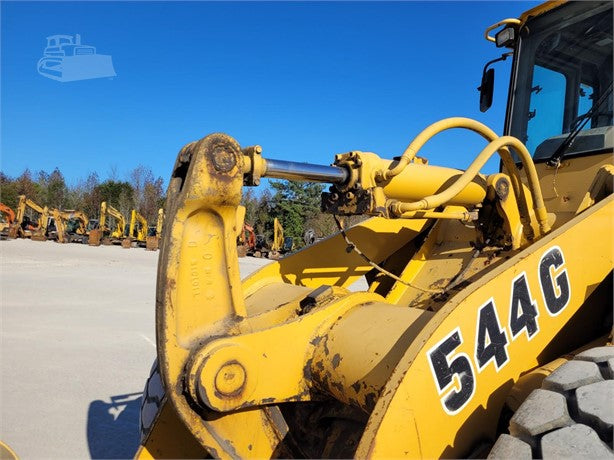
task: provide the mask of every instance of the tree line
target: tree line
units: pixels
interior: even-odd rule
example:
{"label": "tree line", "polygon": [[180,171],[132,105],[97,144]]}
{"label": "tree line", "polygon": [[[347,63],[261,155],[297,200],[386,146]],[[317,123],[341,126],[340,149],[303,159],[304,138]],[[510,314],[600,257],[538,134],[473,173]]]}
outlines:
{"label": "tree line", "polygon": [[273,238],[273,221],[277,217],[284,228],[284,236],[293,236],[295,247],[300,247],[304,245],[303,237],[307,229],[313,229],[316,235],[322,237],[330,235],[336,231],[336,226],[331,216],[320,211],[320,202],[323,185],[315,183],[303,183],[281,180],[277,181],[270,181],[270,188],[265,188],[258,195],[254,189],[247,187],[243,190],[242,204],[246,207],[245,222],[252,226],[256,234],[262,234],[271,242]]}
{"label": "tree line", "polygon": [[124,216],[128,216],[132,209],[135,209],[149,221],[153,222],[157,219],[158,209],[164,205],[165,198],[163,187],[163,179],[159,177],[155,178],[150,168],[140,165],[130,172],[128,181],[109,179],[102,181],[96,172],[92,172],[84,179],[78,181],[73,185],[67,185],[64,176],[57,167],[50,173],[42,170],[34,174],[27,168],[19,177],[12,178],[0,171],[0,201],[15,210],[18,204],[19,195],[24,195],[39,205],[64,210],[76,210],[83,211],[89,218],[98,218],[102,200],[106,202],[120,211]]}
{"label": "tree line", "polygon": [[[155,222],[159,208],[164,206],[165,200],[162,177],[155,178],[150,168],[140,165],[129,173],[128,180],[108,179],[102,181],[97,173],[93,172],[73,185],[68,185],[61,171],[57,168],[50,173],[43,171],[33,173],[27,168],[19,177],[11,178],[0,171],[0,201],[14,209],[17,207],[19,195],[25,195],[39,205],[65,210],[82,210],[89,218],[99,218],[100,204],[104,200],[127,217],[134,208],[150,222]],[[273,238],[273,221],[277,217],[284,228],[284,235],[294,237],[296,247],[303,246],[303,238],[306,230],[312,229],[318,237],[326,237],[336,232],[337,228],[332,216],[320,212],[320,199],[323,188],[322,184],[293,182],[281,180],[269,182],[270,187],[251,188],[246,186],[243,191],[242,203],[246,208],[245,222],[253,227],[256,234],[262,234],[271,242]]]}

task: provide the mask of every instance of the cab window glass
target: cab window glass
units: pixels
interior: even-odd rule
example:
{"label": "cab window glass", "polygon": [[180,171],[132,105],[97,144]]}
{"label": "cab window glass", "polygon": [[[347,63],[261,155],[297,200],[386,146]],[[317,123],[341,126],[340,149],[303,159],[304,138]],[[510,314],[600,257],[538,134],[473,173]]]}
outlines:
{"label": "cab window glass", "polygon": [[529,151],[533,152],[537,146],[543,141],[548,138],[559,135],[563,132],[563,119],[565,103],[566,87],[566,80],[564,75],[560,73],[535,64],[534,68],[529,111],[528,118],[527,137],[526,144]]}
{"label": "cab window glass", "polygon": [[[592,87],[581,82],[579,90],[578,114],[578,122],[580,121],[579,117],[588,113],[593,105],[593,99],[594,91]],[[587,123],[581,130],[591,129],[591,123]]]}

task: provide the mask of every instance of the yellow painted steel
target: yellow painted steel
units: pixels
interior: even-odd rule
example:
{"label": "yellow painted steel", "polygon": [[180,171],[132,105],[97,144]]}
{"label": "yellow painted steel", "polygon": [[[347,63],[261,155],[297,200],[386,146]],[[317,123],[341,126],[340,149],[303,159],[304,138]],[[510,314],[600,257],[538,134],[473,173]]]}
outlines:
{"label": "yellow painted steel", "polygon": [[17,455],[7,444],[1,441],[0,442],[0,459],[3,460],[18,460],[19,457]]}
{"label": "yellow painted steel", "polygon": [[[99,226],[102,231],[109,231],[111,238],[116,239],[123,239],[126,225],[126,221],[122,213],[110,205],[103,201],[100,207],[100,213]],[[108,228],[106,221],[109,216],[113,217],[115,221],[115,228]]]}
{"label": "yellow painted steel", "polygon": [[525,24],[528,19],[534,17],[544,14],[566,3],[569,0],[548,0],[538,5],[533,8],[526,11],[520,15],[520,20],[522,24]]}
{"label": "yellow painted steel", "polygon": [[395,214],[400,215],[406,212],[436,208],[446,203],[454,204],[457,197],[478,174],[480,170],[492,155],[497,152],[503,147],[512,146],[519,156],[521,160],[527,175],[527,180],[534,204],[534,209],[542,234],[547,233],[550,229],[548,222],[547,212],[544,203],[535,166],[527,149],[518,139],[510,136],[502,136],[489,144],[477,157],[463,174],[451,185],[437,195],[424,196],[420,200],[410,203],[394,201],[390,204]]}
{"label": "yellow painted steel", "polygon": [[[36,240],[45,240],[49,216],[49,210],[47,206],[40,206],[24,195],[20,195],[17,209],[15,222],[12,224],[11,237],[24,236],[29,236]],[[21,226],[26,214],[25,215],[27,208],[31,209],[38,214],[37,223],[37,228],[33,230],[22,229]]]}
{"label": "yellow painted steel", "polygon": [[[353,164],[361,164],[352,181],[360,184],[362,188],[367,189],[381,187],[386,198],[393,200],[407,201],[420,199],[426,193],[435,195],[441,188],[463,176],[463,172],[456,169],[416,163],[407,164],[399,173],[384,181],[378,181],[376,176],[379,171],[389,171],[388,168],[395,164],[395,161],[383,159],[373,153],[365,152],[351,152],[349,159]],[[485,195],[485,182],[483,177],[474,174],[454,196],[450,197],[451,204],[467,205],[481,202]],[[344,155],[337,155],[336,164],[342,164],[341,160],[345,160]]]}
{"label": "yellow painted steel", "polygon": [[[491,376],[488,362],[479,372],[472,369],[475,388],[469,401],[454,414],[440,410],[446,417],[425,428],[411,417],[423,419],[452,389],[437,390],[427,353],[448,334],[456,333],[475,342],[477,310],[492,297],[503,325],[509,314],[509,285],[520,272],[527,276],[533,299],[538,293],[536,261],[551,247],[561,248],[568,262],[577,265],[578,235],[597,224],[607,234],[607,226],[599,223],[612,217],[612,199],[603,200],[547,236],[536,226],[537,241],[525,249],[502,256],[496,247],[476,258],[471,247],[475,232],[451,220],[373,218],[347,230],[347,236],[372,262],[383,263],[404,253],[398,280],[386,289],[385,274],[372,281],[371,292],[349,294],[344,288],[373,270],[372,265],[350,250],[340,234],[264,268],[239,284],[235,237],[243,219],[237,219],[243,168],[239,147],[227,136],[213,135],[187,147],[179,154],[178,167],[186,176],[176,175],[169,191],[171,205],[169,209],[158,289],[158,341],[161,372],[172,408],[202,446],[217,457],[270,456],[287,446],[281,440],[290,432],[277,404],[316,401],[325,395],[371,415],[356,456],[464,456],[480,436],[491,437],[494,431],[480,427],[486,419],[493,428],[510,386],[521,374],[539,364],[546,346],[584,301],[588,292],[603,280],[614,263],[600,251],[585,251],[584,258],[596,258],[591,274],[573,278],[574,297],[565,313],[540,326],[540,336],[532,338],[530,350],[514,351],[522,341],[521,335],[509,343],[510,362],[505,382]],[[524,246],[519,208],[505,173],[484,178],[485,186],[478,186],[482,200],[494,202],[505,224],[499,231],[508,234],[514,250]],[[449,433],[464,434],[461,441],[427,431],[444,423],[458,424]],[[382,163],[375,154],[366,154],[362,163],[367,175]],[[411,164],[391,180],[411,182],[418,166]],[[465,207],[447,206],[441,214],[464,215]],[[488,146],[492,152],[515,140],[501,138]],[[220,416],[202,417],[192,409],[193,404]],[[486,416],[476,406],[488,404],[483,398],[491,398]],[[415,401],[416,394],[429,394],[430,402]],[[406,442],[391,441],[401,433]],[[463,356],[471,356],[470,349],[461,348]],[[423,235],[423,239],[411,248],[411,242]],[[251,426],[243,435],[239,426]],[[530,352],[534,358],[518,358]],[[446,294],[440,300],[433,293]],[[283,379],[276,371],[284,369]]]}
{"label": "yellow painted steel", "polygon": [[[378,458],[407,457],[411,458],[462,457],[468,455],[472,443],[481,436],[491,439],[495,432],[499,411],[512,384],[524,371],[549,361],[555,357],[544,357],[544,350],[584,303],[586,298],[610,273],[614,264],[614,248],[611,236],[611,223],[614,218],[614,197],[611,196],[581,215],[569,222],[487,275],[476,284],[466,288],[444,306],[424,329],[399,363],[378,401],[356,454],[358,458],[374,457]],[[448,414],[443,408],[428,358],[428,351],[449,334],[457,330],[463,341],[454,356],[473,356],[475,352],[477,310],[492,298],[500,322],[505,328],[510,316],[510,291],[514,278],[526,273],[531,295],[538,305],[539,332],[529,341],[523,332],[507,346],[509,361],[499,370],[491,361],[481,371],[473,367],[475,375],[475,391],[468,403],[456,414]],[[571,286],[571,297],[567,306],[557,316],[547,313],[538,276],[539,260],[549,249],[559,247],[565,258],[565,265],[557,274],[565,269]],[[446,392],[459,388],[458,380]],[[582,269],[590,265],[591,270]],[[507,326],[506,333],[511,337]]]}
{"label": "yellow painted steel", "polygon": [[79,211],[61,211],[57,209],[50,210],[55,222],[57,233],[57,242],[64,243],[68,241],[66,230],[67,232],[66,226],[67,222],[72,219],[76,219],[79,224],[76,233],[80,235],[88,235],[88,228],[89,220],[83,212]]}
{"label": "yellow painted steel", "polygon": [[[612,198],[601,201],[567,224],[507,259],[495,251],[483,258],[486,268],[473,267],[468,276],[479,276],[479,282],[448,292],[452,297],[444,303],[426,296],[411,309],[399,309],[413,292],[432,288],[432,283],[451,284],[459,270],[472,261],[469,228],[464,234],[440,221],[435,227],[428,219],[406,220],[370,219],[349,230],[348,237],[376,262],[383,262],[406,246],[406,269],[384,299],[376,293],[381,282],[373,283],[374,292],[349,294],[343,288],[373,269],[337,236],[266,267],[248,278],[239,289],[236,259],[237,208],[240,195],[240,173],[230,177],[210,172],[217,154],[239,171],[238,147],[228,137],[214,135],[188,147],[190,161],[186,177],[172,185],[166,248],[160,258],[176,263],[163,264],[158,286],[158,342],[162,373],[172,406],[195,438],[215,456],[272,456],[289,430],[276,404],[313,400],[319,391],[371,415],[356,456],[465,456],[480,436],[491,437],[509,385],[522,373],[539,364],[547,344],[583,303],[588,293],[603,280],[614,263],[595,244],[581,256],[579,236],[595,225],[601,229],[600,240],[608,231],[605,222],[612,217]],[[476,389],[460,411],[433,417],[434,408],[442,407],[427,353],[451,331],[468,338],[460,351],[470,357],[476,334],[476,311],[492,297],[503,327],[509,315],[509,285],[521,272],[527,277],[532,298],[539,294],[536,262],[553,246],[564,252],[567,266],[578,266],[578,256],[590,261],[595,270],[572,278],[572,269],[568,269],[574,295],[564,313],[545,323],[546,313],[540,313],[540,331],[528,347],[522,347],[522,334],[509,343],[510,362],[493,374],[506,377],[502,382],[493,376],[489,364],[474,374]],[[505,199],[513,193],[500,197],[500,213],[519,230],[521,226],[518,209]],[[509,179],[504,173],[488,177],[484,199],[496,200],[499,181]],[[192,410],[188,401],[224,416],[202,418]],[[455,425],[446,437],[428,430],[447,424]],[[427,238],[412,250],[406,245],[430,228]],[[216,183],[222,184],[226,194],[215,199]],[[450,206],[441,212],[462,213],[462,208]],[[427,411],[434,422],[424,425],[414,420],[426,420]],[[486,415],[477,408],[482,405],[489,406]],[[237,428],[244,425],[252,428],[244,433]],[[338,287],[315,290],[324,284]],[[447,253],[449,263],[438,262]],[[283,379],[276,371],[284,368]]]}
{"label": "yellow painted steel", "polygon": [[156,235],[159,236],[161,235],[164,218],[164,212],[163,208],[159,208],[158,213],[156,228]]}
{"label": "yellow painted steel", "polygon": [[[402,219],[373,218],[259,270],[241,283],[238,268],[236,238],[243,228],[244,210],[239,206],[243,181],[256,185],[267,169],[260,147],[241,148],[231,137],[217,133],[183,147],[178,156],[169,188],[156,300],[158,361],[166,393],[153,427],[137,456],[141,458],[209,455],[222,458],[318,457],[395,458],[469,457],[480,443],[494,440],[503,404],[524,396],[534,379],[521,378],[554,368],[557,358],[603,334],[603,320],[611,308],[611,292],[606,292],[614,265],[614,242],[611,237],[614,208],[611,154],[565,160],[555,169],[534,162],[519,139],[498,135],[477,121],[455,117],[431,125],[413,140],[398,161],[385,160],[373,153],[354,151],[336,156],[334,165],[347,171],[348,182],[332,186],[348,198],[349,208]],[[418,151],[435,133],[458,127],[475,131],[490,142],[466,171],[429,166],[416,158]],[[485,177],[479,174],[480,167],[496,152],[502,157],[503,172]],[[178,451],[172,437],[175,431],[194,451]],[[351,292],[357,281],[368,281],[367,291]],[[516,151],[524,169],[521,175],[509,151]],[[361,191],[367,205],[350,201]],[[488,32],[504,24],[520,24],[508,19],[489,28]],[[535,15],[557,6],[550,3]]]}
{"label": "yellow painted steel", "polygon": [[[279,261],[267,265],[247,278],[243,283],[244,296],[248,299],[264,286],[274,283],[287,283],[314,288],[324,285],[348,287],[373,269],[355,253],[346,251],[346,246],[341,235],[335,235],[320,242],[316,245],[309,246]],[[392,255],[427,228],[428,223],[427,219],[403,220],[390,220],[382,218],[371,218],[349,229],[348,236],[373,260],[379,263]]]}
{"label": "yellow painted steel", "polygon": [[500,21],[488,27],[484,32],[484,36],[486,40],[494,43],[496,42],[495,37],[489,35],[490,32],[502,26],[507,25],[513,25],[517,26],[521,24],[521,20],[514,18],[508,18]]}
{"label": "yellow painted steel", "polygon": [[55,224],[57,233],[57,240],[59,243],[63,243],[67,242],[66,235],[65,221],[64,217],[60,211],[56,209],[51,209],[51,215],[54,219]]}
{"label": "yellow painted steel", "polygon": [[155,229],[155,234],[148,234],[146,237],[146,250],[156,250],[159,248],[159,244],[161,237],[164,219],[164,212],[163,208],[159,208],[158,212],[157,221]]}
{"label": "yellow painted steel", "polygon": [[523,26],[529,18],[541,15],[567,2],[567,0],[548,0],[525,12],[518,19],[514,18],[509,18],[501,20],[487,28],[484,33],[484,38],[488,41],[494,43],[496,42],[495,37],[490,35],[490,32],[505,25],[511,25],[519,28]]}
{"label": "yellow painted steel", "polygon": [[[188,145],[180,152],[175,168],[177,172],[169,186],[169,193],[172,197],[167,205],[167,216],[164,230],[165,238],[159,258],[175,262],[161,266],[158,281],[157,308],[157,335],[160,370],[169,402],[196,439],[214,456],[270,457],[288,431],[278,408],[256,408],[222,417],[205,419],[193,411],[176,382],[181,381],[192,350],[204,336],[237,330],[246,314],[245,305],[241,290],[236,247],[237,224],[236,213],[243,179],[242,168],[242,155],[233,139],[218,133]],[[243,432],[245,442],[235,443],[231,435],[236,430]]]}
{"label": "yellow painted steel", "polygon": [[131,216],[129,228],[129,237],[132,238],[138,242],[145,242],[147,237],[148,227],[147,220],[136,210],[134,208],[131,212]]}
{"label": "yellow painted steel", "polygon": [[278,218],[274,218],[274,233],[273,242],[271,246],[271,251],[277,253],[283,249],[284,239],[284,230]]}

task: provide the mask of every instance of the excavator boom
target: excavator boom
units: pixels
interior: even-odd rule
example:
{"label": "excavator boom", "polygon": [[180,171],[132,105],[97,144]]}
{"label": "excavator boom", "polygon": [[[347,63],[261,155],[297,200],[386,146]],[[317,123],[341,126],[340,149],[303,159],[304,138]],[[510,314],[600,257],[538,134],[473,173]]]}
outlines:
{"label": "excavator boom", "polygon": [[[49,214],[49,208],[40,206],[24,195],[20,195],[15,220],[9,229],[9,238],[28,237],[38,241],[42,241],[46,240],[47,229]],[[35,225],[26,214],[28,208],[38,215]]]}

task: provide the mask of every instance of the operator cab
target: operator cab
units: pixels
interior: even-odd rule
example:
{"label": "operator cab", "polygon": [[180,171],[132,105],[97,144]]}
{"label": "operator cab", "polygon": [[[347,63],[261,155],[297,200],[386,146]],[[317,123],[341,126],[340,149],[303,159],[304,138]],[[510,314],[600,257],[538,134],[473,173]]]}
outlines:
{"label": "operator cab", "polygon": [[[497,34],[497,46],[513,47],[514,61],[511,79],[505,133],[521,140],[526,146],[536,163],[545,162],[552,166],[559,164],[563,157],[568,158],[610,152],[614,149],[613,107],[612,87],[613,75],[613,13],[612,2],[569,2],[545,12],[540,7],[528,12],[519,26],[509,20],[510,25]],[[484,92],[487,71],[486,67],[480,91]],[[481,94],[481,100],[492,99],[492,87],[489,95]],[[507,54],[487,64],[506,59]]]}
{"label": "operator cab", "polygon": [[613,151],[614,145],[612,82],[613,67],[612,2],[603,2],[595,8],[582,2],[565,4],[546,14],[528,19],[519,31],[515,51],[517,58],[513,72],[506,132],[524,142],[536,162],[548,161],[555,163],[566,157]]}

